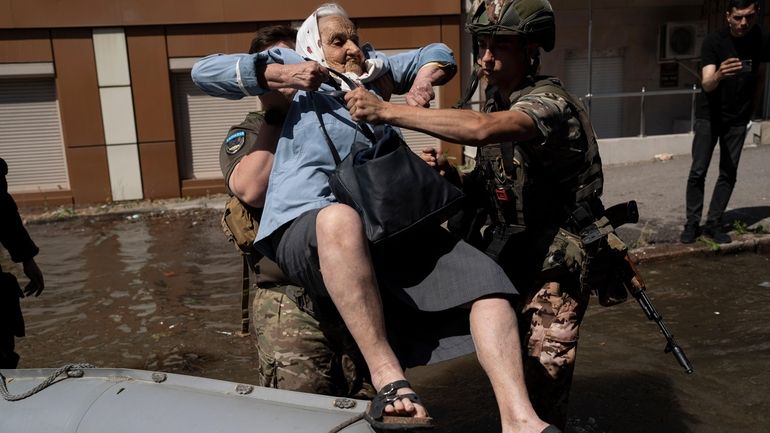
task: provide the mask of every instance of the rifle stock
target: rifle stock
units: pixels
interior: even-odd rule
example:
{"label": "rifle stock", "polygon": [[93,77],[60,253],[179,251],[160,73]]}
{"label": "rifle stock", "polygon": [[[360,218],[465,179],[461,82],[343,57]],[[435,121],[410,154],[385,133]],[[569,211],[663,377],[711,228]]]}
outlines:
{"label": "rifle stock", "polygon": [[653,319],[668,342],[663,353],[672,353],[678,362],[684,369],[687,374],[692,374],[694,370],[684,351],[676,342],[673,335],[671,334],[661,316],[654,307],[646,293],[646,286],[639,272],[627,252],[624,257],[624,259],[628,274],[625,280],[625,285],[630,294],[635,298],[649,320]]}

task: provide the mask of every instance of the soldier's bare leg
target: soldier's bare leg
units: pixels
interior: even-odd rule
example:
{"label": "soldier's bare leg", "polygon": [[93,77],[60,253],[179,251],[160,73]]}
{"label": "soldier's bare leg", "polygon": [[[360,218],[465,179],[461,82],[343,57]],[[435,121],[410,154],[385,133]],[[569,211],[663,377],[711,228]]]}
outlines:
{"label": "soldier's bare leg", "polygon": [[[357,343],[369,368],[373,385],[378,390],[387,384],[405,378],[399,362],[387,340],[381,299],[360,217],[356,211],[345,205],[335,204],[325,208],[318,213],[316,221],[316,230],[319,262],[324,283],[331,298],[354,339]],[[389,413],[407,414],[417,417],[427,417],[427,412],[424,407],[414,404],[410,400],[401,399],[385,410]],[[402,394],[414,392],[408,388],[402,388],[397,393]]]}
{"label": "soldier's bare leg", "polygon": [[478,300],[472,304],[470,318],[471,330],[479,361],[492,385],[500,412],[503,433],[524,432],[540,433],[548,425],[538,418],[529,400],[522,371],[522,359],[517,320],[513,308],[507,299],[490,297]]}

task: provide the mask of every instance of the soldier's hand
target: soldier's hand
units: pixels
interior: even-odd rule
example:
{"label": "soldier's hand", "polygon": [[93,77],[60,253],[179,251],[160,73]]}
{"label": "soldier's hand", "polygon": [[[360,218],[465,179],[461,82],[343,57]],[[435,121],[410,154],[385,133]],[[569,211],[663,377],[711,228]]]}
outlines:
{"label": "soldier's hand", "polygon": [[460,175],[455,168],[450,162],[445,153],[439,154],[438,150],[434,148],[428,148],[422,150],[419,156],[424,161],[431,167],[435,169],[443,176],[448,176],[448,173],[453,173],[451,174],[456,177]]}
{"label": "soldier's hand", "polygon": [[345,100],[349,111],[354,121],[365,121],[371,123],[379,123],[382,118],[382,111],[385,107],[385,103],[378,98],[378,97],[362,87],[360,87],[346,93]]}
{"label": "soldier's hand", "polygon": [[437,163],[437,150],[434,148],[427,148],[422,150],[419,156],[424,161],[431,167],[436,167]]}
{"label": "soldier's hand", "polygon": [[42,273],[34,259],[29,259],[23,263],[23,268],[25,275],[29,278],[30,282],[24,287],[24,295],[29,296],[34,294],[35,297],[39,296],[44,289],[44,279]]}

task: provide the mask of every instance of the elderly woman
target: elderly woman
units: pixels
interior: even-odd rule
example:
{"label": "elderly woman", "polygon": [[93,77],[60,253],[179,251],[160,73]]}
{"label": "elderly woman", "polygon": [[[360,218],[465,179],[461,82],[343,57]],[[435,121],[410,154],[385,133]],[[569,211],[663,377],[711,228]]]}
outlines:
{"label": "elderly woman", "polygon": [[[492,260],[436,225],[384,246],[369,247],[360,216],[350,207],[337,203],[328,186],[328,175],[336,166],[321,129],[321,121],[343,159],[354,146],[372,145],[352,119],[339,92],[348,89],[332,70],[344,75],[381,97],[409,92],[408,101],[422,106],[432,98],[431,85],[441,84],[454,74],[455,66],[451,51],[442,44],[434,44],[403,54],[388,57],[367,46],[360,46],[356,29],[343,10],[335,4],[326,4],[317,9],[298,30],[297,53],[279,48],[251,55],[213,55],[198,61],[192,72],[195,83],[209,95],[235,99],[283,88],[297,89],[284,121],[271,172],[263,216],[255,247],[274,260],[288,276],[306,288],[315,303],[332,302],[360,349],[378,393],[367,412],[367,419],[379,429],[419,429],[433,426],[427,411],[404,377],[403,367],[448,359],[475,350],[492,383],[506,424],[522,432],[541,432],[547,425],[533,412],[523,381],[516,317],[508,298],[517,292],[503,272]],[[383,305],[396,319],[387,323],[394,345],[389,342]]]}

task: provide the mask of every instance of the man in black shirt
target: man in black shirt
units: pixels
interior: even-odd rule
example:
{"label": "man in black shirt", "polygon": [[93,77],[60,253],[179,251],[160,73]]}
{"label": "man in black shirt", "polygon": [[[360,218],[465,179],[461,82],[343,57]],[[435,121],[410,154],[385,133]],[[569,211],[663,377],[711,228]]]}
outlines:
{"label": "man in black shirt", "polygon": [[692,153],[693,158],[686,189],[686,223],[680,239],[682,243],[693,243],[701,233],[700,223],[703,207],[705,178],[717,141],[720,148],[719,176],[716,183],[703,231],[704,235],[719,243],[730,243],[732,238],[723,231],[721,219],[735,185],[738,165],[750,118],[759,74],[759,62],[767,60],[760,28],[755,25],[759,11],[758,0],[729,0],[726,15],[727,27],[708,35],[702,46],[702,91],[698,96]]}

